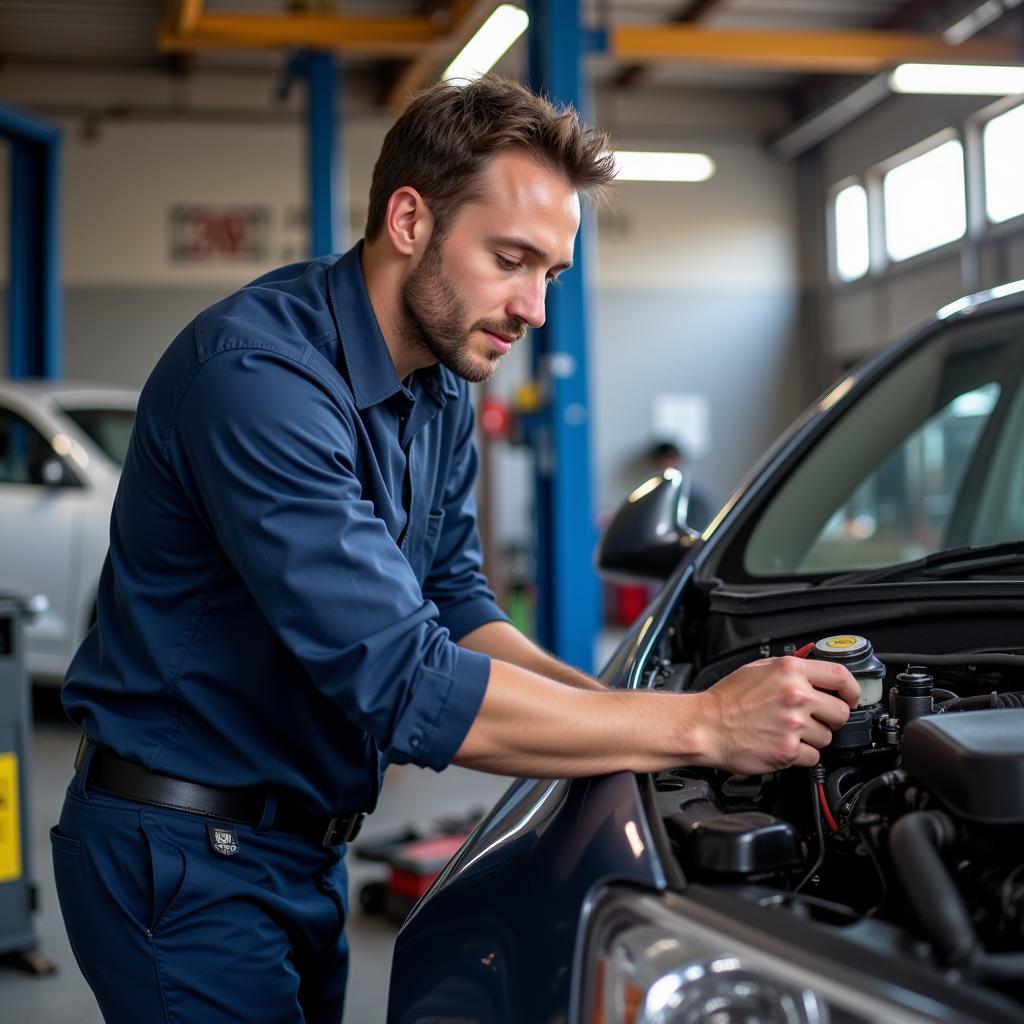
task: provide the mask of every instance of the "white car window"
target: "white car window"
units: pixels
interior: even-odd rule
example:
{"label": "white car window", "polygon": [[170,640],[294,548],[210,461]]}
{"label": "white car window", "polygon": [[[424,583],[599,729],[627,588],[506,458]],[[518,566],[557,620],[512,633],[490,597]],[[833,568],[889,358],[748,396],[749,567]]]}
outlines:
{"label": "white car window", "polygon": [[56,482],[46,478],[47,472],[63,474],[62,464],[43,435],[23,418],[10,410],[0,408],[0,484],[36,484],[40,485]]}

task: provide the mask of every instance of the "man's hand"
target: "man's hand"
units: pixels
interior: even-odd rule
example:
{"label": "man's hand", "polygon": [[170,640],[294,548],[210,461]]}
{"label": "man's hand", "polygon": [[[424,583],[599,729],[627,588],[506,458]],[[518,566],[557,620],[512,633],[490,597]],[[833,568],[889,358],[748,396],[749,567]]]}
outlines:
{"label": "man's hand", "polygon": [[831,743],[832,731],[844,725],[860,697],[860,685],[846,668],[834,663],[785,657],[751,662],[696,696],[703,737],[701,763],[746,775],[761,774],[795,765],[809,767],[818,763],[820,749]]}

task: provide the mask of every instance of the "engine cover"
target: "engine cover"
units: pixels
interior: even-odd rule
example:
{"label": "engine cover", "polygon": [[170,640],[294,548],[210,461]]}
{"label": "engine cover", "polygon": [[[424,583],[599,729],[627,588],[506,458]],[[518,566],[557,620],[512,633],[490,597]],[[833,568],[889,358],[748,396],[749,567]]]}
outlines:
{"label": "engine cover", "polygon": [[995,824],[1024,824],[1024,710],[1004,710],[1000,709],[931,715],[908,723],[903,738],[903,767],[950,807],[959,816],[974,821]]}

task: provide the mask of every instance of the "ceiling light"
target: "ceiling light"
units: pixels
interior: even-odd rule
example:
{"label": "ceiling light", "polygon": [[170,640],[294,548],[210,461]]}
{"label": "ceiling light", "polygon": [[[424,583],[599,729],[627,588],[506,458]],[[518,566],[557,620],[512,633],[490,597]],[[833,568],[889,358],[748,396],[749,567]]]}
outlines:
{"label": "ceiling light", "polygon": [[615,156],[617,181],[647,181],[698,182],[708,180],[715,172],[715,164],[709,156],[699,153],[623,151],[616,151]]}
{"label": "ceiling light", "polygon": [[896,92],[905,93],[967,95],[1009,95],[1024,92],[1024,66],[957,65],[908,63],[899,65],[892,73],[889,80],[891,88]]}
{"label": "ceiling light", "polygon": [[442,74],[442,79],[446,81],[454,79],[473,80],[488,72],[525,31],[529,24],[529,16],[526,11],[511,4],[502,4],[494,10]]}

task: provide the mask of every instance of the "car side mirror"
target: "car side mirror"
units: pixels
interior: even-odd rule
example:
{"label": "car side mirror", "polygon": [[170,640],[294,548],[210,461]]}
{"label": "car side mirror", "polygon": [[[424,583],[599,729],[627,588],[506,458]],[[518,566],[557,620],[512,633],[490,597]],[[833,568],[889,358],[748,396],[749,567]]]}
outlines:
{"label": "car side mirror", "polygon": [[34,482],[50,488],[61,488],[79,486],[80,482],[68,465],[59,456],[53,455],[45,458],[39,463],[34,474],[35,478]]}
{"label": "car side mirror", "polygon": [[699,534],[687,527],[685,521],[686,507],[689,500],[689,481],[677,469],[668,469],[637,487],[619,508],[603,533],[598,549],[597,564],[601,571],[624,576],[663,580],[669,577],[681,558],[699,538]]}

